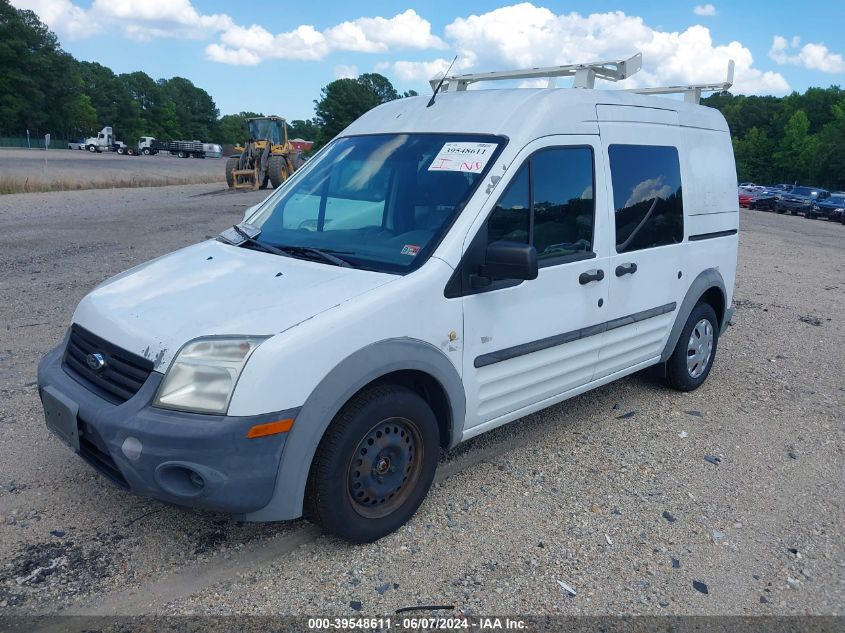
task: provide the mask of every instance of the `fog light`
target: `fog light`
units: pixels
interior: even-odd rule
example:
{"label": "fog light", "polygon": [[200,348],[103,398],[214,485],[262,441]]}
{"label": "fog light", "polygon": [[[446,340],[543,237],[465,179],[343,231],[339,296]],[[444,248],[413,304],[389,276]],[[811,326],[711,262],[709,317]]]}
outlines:
{"label": "fog light", "polygon": [[124,441],[121,447],[122,452],[130,461],[135,462],[140,458],[143,447],[141,441],[135,437],[129,436]]}

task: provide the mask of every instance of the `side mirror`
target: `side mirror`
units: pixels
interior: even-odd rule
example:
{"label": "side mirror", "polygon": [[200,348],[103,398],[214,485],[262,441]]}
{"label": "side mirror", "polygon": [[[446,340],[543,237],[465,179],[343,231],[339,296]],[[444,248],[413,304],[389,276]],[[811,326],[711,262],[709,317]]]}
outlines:
{"label": "side mirror", "polygon": [[538,268],[537,253],[535,247],[526,244],[504,241],[498,241],[487,246],[485,262],[480,271],[480,276],[491,280],[532,280],[538,277]]}

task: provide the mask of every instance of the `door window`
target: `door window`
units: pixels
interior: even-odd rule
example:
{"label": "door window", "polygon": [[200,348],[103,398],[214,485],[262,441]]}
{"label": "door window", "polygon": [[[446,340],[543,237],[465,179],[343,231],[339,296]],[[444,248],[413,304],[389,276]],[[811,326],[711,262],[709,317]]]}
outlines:
{"label": "door window", "polygon": [[592,251],[595,202],[593,192],[594,172],[592,148],[587,147],[549,148],[535,153],[523,165],[494,209],[488,221],[488,243],[503,240],[533,244],[537,251],[540,265],[552,265]]}
{"label": "door window", "polygon": [[683,238],[683,212],[681,179],[678,152],[674,146],[611,145],[608,149],[614,200],[617,253],[622,253],[681,242]]}

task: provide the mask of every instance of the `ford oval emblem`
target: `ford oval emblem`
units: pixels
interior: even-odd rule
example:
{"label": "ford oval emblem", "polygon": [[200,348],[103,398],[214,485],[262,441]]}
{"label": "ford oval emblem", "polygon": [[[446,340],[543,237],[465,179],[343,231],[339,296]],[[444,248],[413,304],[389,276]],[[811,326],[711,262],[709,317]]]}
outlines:
{"label": "ford oval emblem", "polygon": [[106,363],[105,359],[103,355],[99,353],[91,353],[86,356],[86,362],[90,369],[94,371],[98,372],[105,368]]}

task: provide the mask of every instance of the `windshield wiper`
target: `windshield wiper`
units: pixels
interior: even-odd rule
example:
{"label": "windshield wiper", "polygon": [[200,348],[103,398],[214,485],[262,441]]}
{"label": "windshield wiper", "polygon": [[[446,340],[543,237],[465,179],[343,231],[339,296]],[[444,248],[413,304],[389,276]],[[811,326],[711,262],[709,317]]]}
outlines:
{"label": "windshield wiper", "polygon": [[271,245],[265,243],[258,240],[249,234],[236,224],[232,228],[244,239],[244,243],[249,243],[266,252],[287,257],[291,256],[283,250]]}
{"label": "windshield wiper", "polygon": [[325,250],[312,247],[302,246],[291,246],[285,245],[283,246],[274,247],[283,252],[301,255],[308,255],[315,256],[331,264],[342,267],[352,267],[349,262],[331,253],[348,253],[345,251],[337,251]]}

